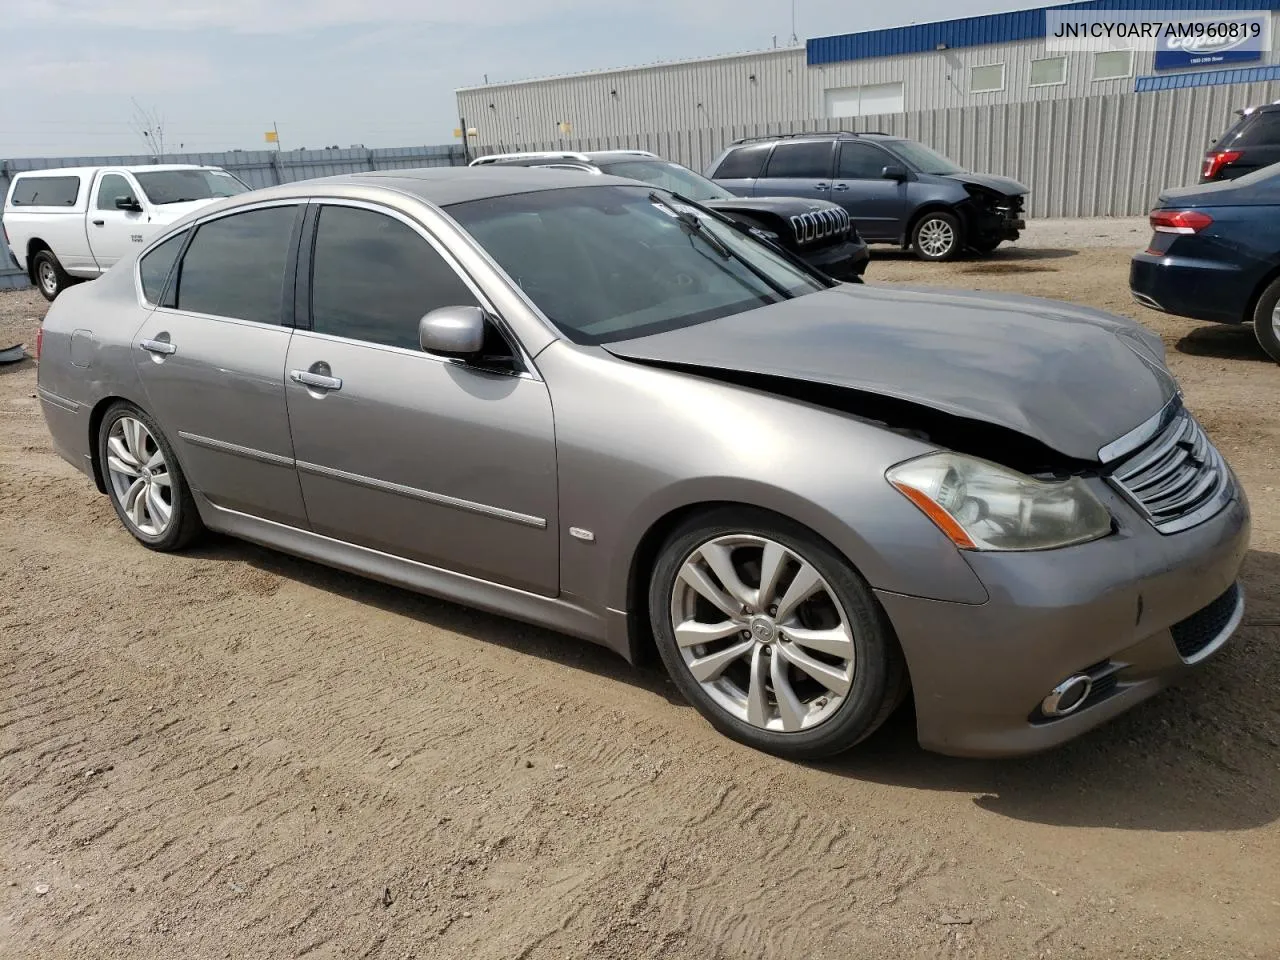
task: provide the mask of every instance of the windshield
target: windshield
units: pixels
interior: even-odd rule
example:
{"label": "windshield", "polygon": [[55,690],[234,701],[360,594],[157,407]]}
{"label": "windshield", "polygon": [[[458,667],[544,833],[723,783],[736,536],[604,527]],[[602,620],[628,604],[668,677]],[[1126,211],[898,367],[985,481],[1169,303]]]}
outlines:
{"label": "windshield", "polygon": [[891,141],[890,149],[915,168],[919,173],[938,175],[948,175],[963,172],[963,168],[944,156],[918,142],[909,140]]}
{"label": "windshield", "polygon": [[[827,288],[817,278],[724,223],[676,201],[644,187],[600,186],[551,190],[472,201],[448,207],[448,212],[477,240],[566,337],[579,344],[598,344],[638,337],[740,313]],[[697,218],[691,227],[677,210]]]}
{"label": "windshield", "polygon": [[611,175],[639,180],[697,201],[734,198],[734,194],[708,179],[683,166],[667,161],[638,159],[618,162],[596,164],[602,171]]}
{"label": "windshield", "polygon": [[233,196],[249,191],[249,187],[229,173],[221,170],[201,169],[197,170],[179,170],[133,173],[148,200],[153,204],[160,205]]}

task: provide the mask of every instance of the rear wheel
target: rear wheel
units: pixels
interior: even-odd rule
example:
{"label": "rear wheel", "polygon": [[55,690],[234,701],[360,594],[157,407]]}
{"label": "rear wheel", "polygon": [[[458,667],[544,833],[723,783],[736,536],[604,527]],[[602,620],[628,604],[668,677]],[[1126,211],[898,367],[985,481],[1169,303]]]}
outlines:
{"label": "rear wheel", "polygon": [[828,544],[803,528],[766,513],[744,508],[725,508],[690,519],[672,535],[659,558],[650,586],[649,609],[658,649],[673,680],[693,705],[721,732],[752,747],[794,760],[832,756],[857,744],[882,724],[905,694],[905,667],[890,625],[864,581]]}
{"label": "rear wheel", "polygon": [[1280,277],[1269,285],[1260,296],[1254,313],[1253,324],[1256,338],[1261,347],[1272,359],[1280,364]]}
{"label": "rear wheel", "polygon": [[32,261],[34,278],[39,291],[47,300],[52,301],[68,286],[72,283],[70,276],[66,274],[61,265],[52,251],[45,249],[36,253]]}
{"label": "rear wheel", "polygon": [[943,261],[953,259],[961,248],[961,228],[959,220],[955,215],[944,211],[925,213],[916,224],[912,232],[912,246],[918,258],[929,261]]}

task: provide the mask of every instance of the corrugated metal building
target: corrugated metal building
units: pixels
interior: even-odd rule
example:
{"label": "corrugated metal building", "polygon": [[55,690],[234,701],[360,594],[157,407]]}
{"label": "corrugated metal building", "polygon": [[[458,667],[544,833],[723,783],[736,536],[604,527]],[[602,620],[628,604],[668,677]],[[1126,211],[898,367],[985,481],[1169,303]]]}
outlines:
{"label": "corrugated metal building", "polygon": [[[1280,49],[1262,52],[1245,62],[1173,66],[1157,62],[1153,50],[1052,53],[1045,48],[1045,7],[1035,9],[812,39],[804,46],[460,89],[457,93],[459,115],[478,130],[478,143],[493,145],[539,142],[561,138],[595,138],[820,119],[879,116],[948,108],[1100,96],[1195,86],[1280,80]],[[1270,10],[1273,36],[1280,27],[1280,0],[1094,0],[1052,8],[1066,10],[1161,10],[1167,15],[1186,10],[1188,16]]]}

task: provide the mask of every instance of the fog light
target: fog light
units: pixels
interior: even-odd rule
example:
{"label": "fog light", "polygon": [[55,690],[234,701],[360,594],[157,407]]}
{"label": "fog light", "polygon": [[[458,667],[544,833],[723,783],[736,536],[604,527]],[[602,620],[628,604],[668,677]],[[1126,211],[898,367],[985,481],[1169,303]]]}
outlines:
{"label": "fog light", "polygon": [[1082,706],[1092,689],[1092,679],[1087,675],[1080,674],[1071,677],[1057,685],[1041,703],[1041,711],[1045,716],[1052,717],[1066,716]]}

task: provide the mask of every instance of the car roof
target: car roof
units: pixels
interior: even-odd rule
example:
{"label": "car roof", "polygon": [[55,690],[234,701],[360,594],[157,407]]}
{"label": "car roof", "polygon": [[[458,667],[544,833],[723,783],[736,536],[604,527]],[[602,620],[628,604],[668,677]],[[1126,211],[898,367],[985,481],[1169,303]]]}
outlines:
{"label": "car roof", "polygon": [[899,141],[907,138],[879,131],[854,132],[844,131],[823,131],[819,132],[807,132],[738,138],[729,145],[733,147],[755,144],[765,144],[783,141],[802,141],[864,139],[882,141]]}
{"label": "car roof", "polygon": [[92,166],[51,168],[13,172],[13,178],[26,177],[87,176],[91,176],[104,169],[122,170],[132,173],[161,172],[209,169],[223,169],[205,165],[177,164],[143,164],[139,165],[123,164],[102,164]]}
{"label": "car roof", "polygon": [[651,152],[637,149],[617,149],[601,151],[536,151],[490,154],[478,157],[470,162],[469,166],[484,166],[496,164],[513,164],[537,162],[575,162],[584,163],[609,162],[627,159],[664,159]]}

